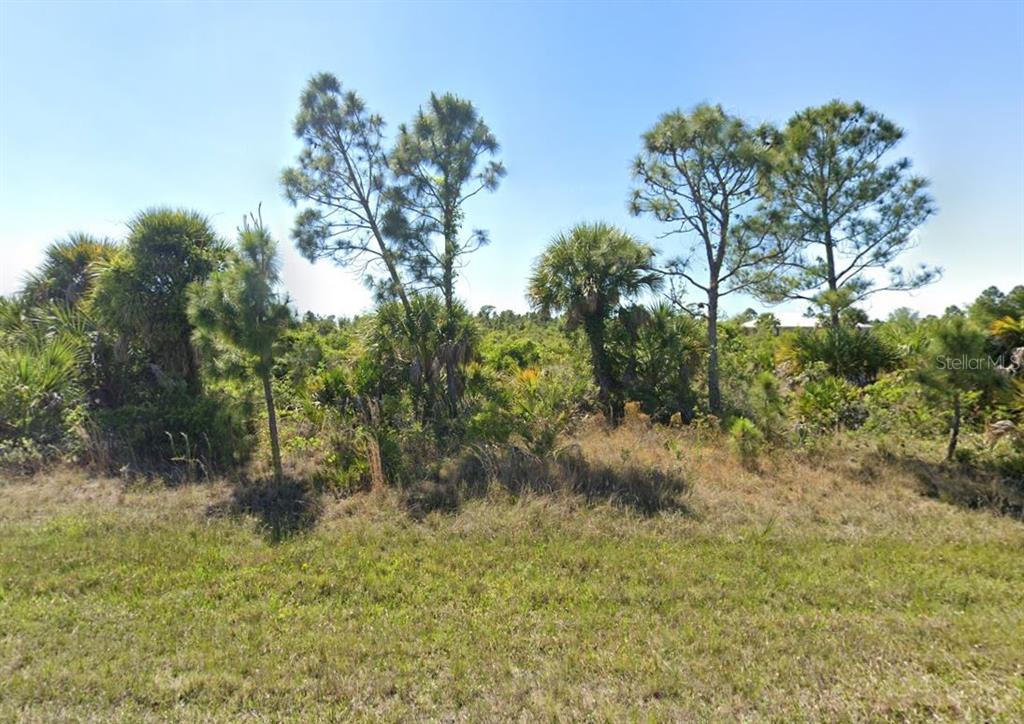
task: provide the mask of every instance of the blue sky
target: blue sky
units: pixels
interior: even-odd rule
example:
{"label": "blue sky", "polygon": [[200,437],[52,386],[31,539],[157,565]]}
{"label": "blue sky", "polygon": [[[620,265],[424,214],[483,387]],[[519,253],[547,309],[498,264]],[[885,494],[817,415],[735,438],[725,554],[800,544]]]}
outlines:
{"label": "blue sky", "polygon": [[[0,293],[11,293],[40,258],[45,244],[75,229],[118,238],[134,212],[156,204],[193,207],[206,213],[226,236],[259,202],[284,251],[286,286],[299,309],[351,314],[367,307],[368,296],[357,279],[323,261],[311,266],[295,253],[288,232],[295,212],[281,198],[278,176],[298,151],[290,127],[305,80],[316,71],[332,71],[394,127],[407,120],[432,91],[451,91],[473,100],[501,142],[508,175],[497,193],[475,200],[468,210],[468,225],[489,229],[493,244],[472,258],[459,290],[470,306],[526,309],[523,293],[531,262],[552,235],[578,221],[600,219],[619,224],[673,254],[680,250],[678,238],[656,240],[658,225],[627,215],[630,161],[639,149],[639,136],[665,111],[711,100],[754,122],[783,122],[796,110],[834,98],[862,101],[903,125],[909,135],[900,149],[931,182],[940,213],[920,231],[921,246],[906,259],[943,265],[944,280],[914,295],[880,295],[870,308],[876,315],[905,304],[931,313],[972,298],[986,286],[1024,283],[1024,3],[752,3],[718,4],[630,3],[228,3],[16,3],[0,0]],[[740,312],[750,300],[735,299],[725,309]]]}

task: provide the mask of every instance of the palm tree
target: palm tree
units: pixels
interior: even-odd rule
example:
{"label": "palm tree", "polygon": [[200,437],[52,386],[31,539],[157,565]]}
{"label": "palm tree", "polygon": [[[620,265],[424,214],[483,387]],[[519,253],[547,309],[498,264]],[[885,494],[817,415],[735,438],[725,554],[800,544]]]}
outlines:
{"label": "palm tree", "polygon": [[993,321],[989,326],[988,330],[991,335],[996,337],[1009,348],[1015,348],[1020,346],[1024,346],[1024,316],[1017,318],[1007,315]]}
{"label": "palm tree", "polygon": [[74,306],[87,295],[100,265],[110,260],[116,252],[116,246],[107,239],[96,239],[84,233],[72,233],[66,238],[52,243],[46,250],[44,260],[39,270],[30,275],[26,281],[24,289],[25,296],[35,303],[55,302]]}
{"label": "palm tree", "polygon": [[100,270],[88,299],[90,312],[101,326],[117,335],[119,343],[139,351],[156,369],[170,377],[184,380],[190,395],[202,393],[198,356],[192,339],[194,328],[187,315],[187,296],[190,285],[204,281],[212,273],[223,269],[227,261],[226,246],[205,216],[192,210],[157,207],[140,212],[128,224],[129,233],[119,251],[108,261],[98,265]]}
{"label": "palm tree", "polygon": [[271,376],[273,364],[273,345],[291,318],[287,305],[274,290],[280,280],[279,266],[275,243],[259,217],[253,216],[245,221],[239,231],[238,258],[224,270],[215,272],[201,285],[195,285],[190,289],[188,310],[190,319],[197,328],[215,335],[254,358],[254,368],[262,383],[268,416],[268,423],[276,482],[280,484],[283,477]]}
{"label": "palm tree", "polygon": [[646,289],[654,289],[660,284],[660,275],[651,267],[655,252],[653,248],[639,241],[621,229],[602,223],[576,225],[568,232],[556,236],[535,264],[529,283],[528,296],[534,308],[545,315],[564,311],[567,330],[582,325],[589,342],[594,378],[599,390],[599,398],[607,417],[613,421],[620,416],[623,402],[621,395],[622,385],[615,372],[605,339],[606,324],[622,299],[633,297]]}

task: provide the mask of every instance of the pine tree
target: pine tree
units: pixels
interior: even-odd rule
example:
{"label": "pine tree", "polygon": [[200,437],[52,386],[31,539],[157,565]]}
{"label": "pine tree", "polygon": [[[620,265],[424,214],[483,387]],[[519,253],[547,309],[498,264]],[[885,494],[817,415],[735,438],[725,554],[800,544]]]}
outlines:
{"label": "pine tree", "polygon": [[290,320],[290,313],[286,302],[280,298],[275,290],[280,281],[279,266],[275,242],[258,215],[244,221],[238,236],[238,256],[226,269],[214,273],[202,284],[193,285],[189,295],[189,316],[198,329],[211,333],[252,357],[254,368],[262,384],[267,412],[275,480],[280,485],[283,476],[272,382],[272,371],[274,359],[274,344]]}
{"label": "pine tree", "polygon": [[718,363],[718,323],[720,299],[726,295],[749,289],[765,280],[785,257],[786,249],[769,235],[764,225],[754,223],[763,178],[769,167],[769,153],[764,141],[770,134],[766,127],[751,129],[744,121],[726,114],[721,107],[703,104],[686,113],[677,111],[664,115],[654,127],[644,135],[644,151],[634,162],[634,175],[639,184],[632,194],[631,211],[635,214],[647,213],[669,226],[666,234],[682,234],[695,240],[685,253],[669,261],[667,272],[702,291],[707,301],[698,305],[707,322],[708,360],[708,406],[715,415],[722,411]]}
{"label": "pine tree", "polygon": [[499,150],[498,142],[471,102],[451,94],[439,95],[432,94],[427,107],[419,110],[411,124],[401,126],[395,148],[390,157],[391,167],[397,178],[395,201],[403,213],[393,215],[389,233],[404,240],[403,260],[413,277],[427,288],[440,292],[446,309],[444,363],[449,414],[456,417],[463,390],[457,360],[462,356],[456,338],[456,280],[466,257],[489,242],[486,232],[477,228],[466,234],[464,228],[466,202],[481,192],[495,190],[505,174],[503,164],[492,158]]}
{"label": "pine tree", "polygon": [[[908,272],[897,264],[897,259],[916,244],[914,232],[936,211],[923,177],[910,175],[911,162],[906,157],[887,162],[886,157],[904,137],[904,131],[877,112],[870,111],[861,104],[835,101],[797,113],[774,141],[776,161],[772,177],[771,204],[763,219],[773,227],[773,233],[795,247],[787,262],[785,272],[759,285],[761,294],[767,301],[804,300],[826,315],[833,327],[840,325],[840,314],[878,291],[915,290],[938,278],[940,270],[923,266]],[[888,282],[879,285],[876,281],[876,272],[888,273]]]}

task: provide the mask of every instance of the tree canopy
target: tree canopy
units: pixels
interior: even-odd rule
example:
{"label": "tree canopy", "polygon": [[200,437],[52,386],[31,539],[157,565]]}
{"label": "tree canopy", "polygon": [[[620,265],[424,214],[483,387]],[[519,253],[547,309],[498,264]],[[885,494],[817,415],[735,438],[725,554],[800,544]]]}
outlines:
{"label": "tree canopy", "polygon": [[655,250],[620,229],[604,223],[578,225],[554,238],[536,262],[528,284],[528,297],[535,309],[545,315],[564,311],[569,329],[582,325],[589,341],[594,375],[606,413],[614,419],[619,414],[621,386],[613,369],[606,345],[606,323],[622,301],[659,286],[662,277],[653,267]]}
{"label": "tree canopy", "polygon": [[[887,158],[904,137],[904,131],[885,117],[859,103],[832,102],[796,113],[774,140],[775,165],[770,192],[771,205],[764,218],[778,238],[791,244],[794,252],[787,257],[784,273],[761,279],[760,291],[768,301],[805,300],[826,314],[833,326],[840,324],[840,313],[879,291],[917,289],[937,279],[940,270],[922,265],[910,271],[898,264],[899,257],[916,245],[916,231],[936,210],[925,178],[910,174],[911,162],[906,158]],[[879,284],[878,272],[889,276]]]}
{"label": "tree canopy", "polygon": [[[344,91],[336,76],[321,72],[309,81],[300,99],[300,108],[294,122],[294,134],[304,144],[295,165],[282,173],[282,184],[286,198],[294,205],[305,204],[297,216],[292,233],[299,251],[309,260],[330,259],[339,265],[365,273],[367,280],[386,298],[400,298],[407,311],[409,307],[405,286],[399,267],[399,252],[383,230],[393,209],[390,200],[393,184],[384,137],[384,120],[370,111],[355,90]],[[385,272],[383,280],[372,272]]]}
{"label": "tree canopy", "polygon": [[110,261],[116,251],[116,246],[107,239],[98,239],[84,233],[71,233],[66,238],[53,243],[47,248],[42,266],[27,279],[23,293],[36,303],[53,302],[75,305],[88,295],[101,265]]}
{"label": "tree canopy", "polygon": [[682,234],[694,240],[683,253],[669,260],[667,272],[701,291],[706,301],[699,305],[708,322],[708,367],[709,407],[717,414],[721,412],[721,394],[719,386],[717,329],[720,298],[750,288],[771,275],[788,252],[761,224],[752,223],[764,181],[770,170],[770,156],[767,141],[771,133],[768,127],[751,128],[746,122],[725,112],[720,106],[701,104],[688,113],[677,111],[666,114],[644,136],[644,150],[634,162],[634,176],[637,182],[631,198],[632,214],[649,214],[669,227],[665,235]]}
{"label": "tree canopy", "polygon": [[238,255],[225,269],[215,272],[203,283],[194,284],[190,290],[188,311],[190,319],[199,330],[214,334],[252,358],[255,369],[263,385],[275,474],[278,483],[283,479],[275,407],[271,381],[275,343],[291,319],[287,303],[279,297],[275,289],[280,280],[279,267],[275,243],[259,216],[244,221],[238,237]]}
{"label": "tree canopy", "polygon": [[157,365],[163,373],[185,381],[190,389],[198,391],[200,384],[198,362],[191,339],[193,328],[187,316],[187,288],[194,282],[205,280],[211,273],[224,268],[228,257],[226,246],[213,230],[207,218],[197,212],[183,209],[157,208],[142,212],[129,223],[129,233],[122,250],[104,267],[96,282],[92,300],[94,310],[132,346],[136,347],[150,363]]}

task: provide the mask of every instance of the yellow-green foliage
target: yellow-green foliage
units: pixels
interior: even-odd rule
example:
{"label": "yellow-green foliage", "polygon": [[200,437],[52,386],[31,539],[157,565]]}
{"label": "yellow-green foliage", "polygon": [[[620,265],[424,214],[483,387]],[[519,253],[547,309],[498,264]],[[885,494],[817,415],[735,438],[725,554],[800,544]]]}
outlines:
{"label": "yellow-green foliage", "polygon": [[744,464],[751,467],[756,464],[765,443],[764,435],[753,422],[742,416],[734,420],[730,426],[729,433],[737,453]]}
{"label": "yellow-green foliage", "polygon": [[801,423],[809,432],[837,431],[842,428],[854,429],[860,426],[866,418],[866,412],[860,401],[861,391],[845,379],[832,376],[824,376],[807,382],[795,399],[796,412]]}
{"label": "yellow-green foliage", "polygon": [[52,304],[37,306],[20,305],[16,302],[5,302],[0,310],[0,443],[6,442],[8,451],[21,447],[49,446],[58,449],[70,442],[75,428],[82,418],[84,385],[82,368],[89,361],[87,324],[80,314],[67,306]]}

